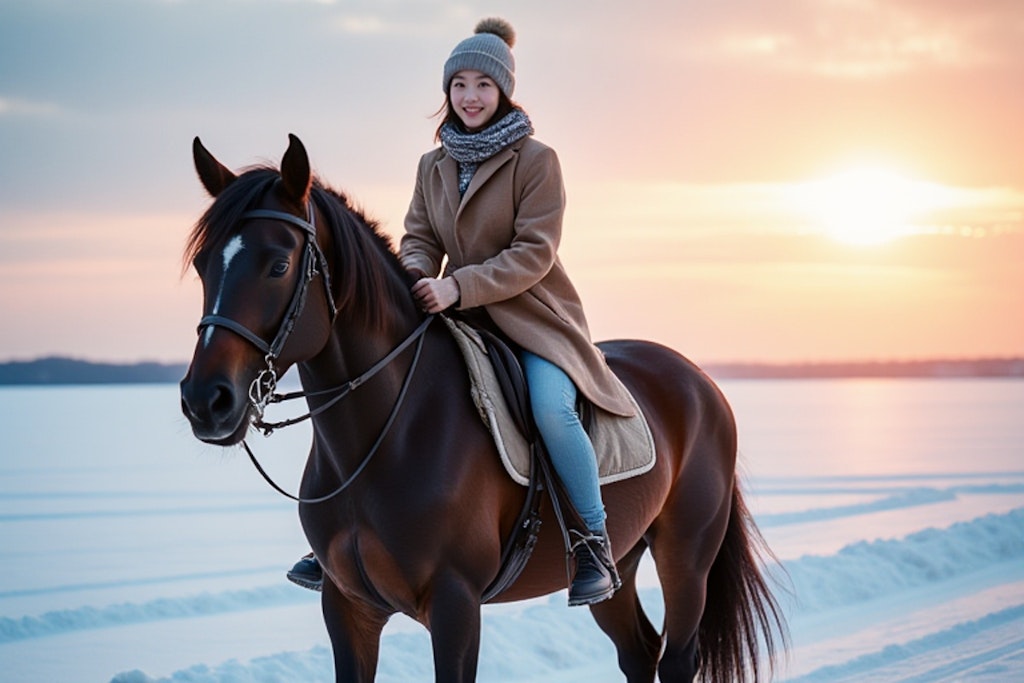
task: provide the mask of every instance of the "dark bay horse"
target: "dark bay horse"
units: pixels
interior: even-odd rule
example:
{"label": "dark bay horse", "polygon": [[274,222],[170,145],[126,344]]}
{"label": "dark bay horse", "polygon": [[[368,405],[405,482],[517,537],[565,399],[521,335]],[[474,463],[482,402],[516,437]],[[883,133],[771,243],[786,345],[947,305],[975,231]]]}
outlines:
{"label": "dark bay horse", "polygon": [[[338,682],[374,680],[382,628],[393,613],[404,612],[430,629],[436,680],[467,682],[475,679],[480,638],[482,594],[498,572],[503,545],[516,522],[527,491],[504,472],[492,439],[474,407],[460,351],[443,323],[429,324],[409,293],[413,277],[402,268],[389,240],[342,196],[313,178],[306,150],[292,135],[279,169],[255,166],[237,175],[220,164],[196,139],[192,148],[199,179],[215,200],[195,226],[185,253],[204,284],[204,314],[192,362],[181,384],[182,408],[199,440],[228,447],[243,442],[278,374],[296,364],[312,417],[313,441],[299,490],[299,513],[306,536],[325,572],[321,607],[332,644]],[[593,617],[617,648],[619,664],[628,681],[757,681],[784,632],[781,615],[759,567],[760,537],[745,507],[734,471],[738,440],[733,415],[723,395],[703,372],[672,350],[642,340],[601,343],[611,367],[633,393],[650,424],[657,451],[656,466],[643,475],[604,486],[603,494],[622,587],[611,599],[591,607]],[[516,601],[566,589],[565,549],[549,506],[545,505],[543,531],[524,573],[494,601]],[[665,606],[663,630],[656,629],[642,611],[636,588],[637,565],[648,548],[656,564]]]}

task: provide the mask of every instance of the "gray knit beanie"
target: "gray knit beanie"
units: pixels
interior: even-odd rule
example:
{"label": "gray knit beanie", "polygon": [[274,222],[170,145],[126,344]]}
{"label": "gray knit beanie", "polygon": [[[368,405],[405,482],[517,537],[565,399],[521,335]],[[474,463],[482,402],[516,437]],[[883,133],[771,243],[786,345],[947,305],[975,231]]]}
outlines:
{"label": "gray knit beanie", "polygon": [[452,51],[444,66],[443,79],[443,90],[447,95],[452,78],[459,71],[466,69],[479,71],[492,79],[506,96],[511,98],[515,87],[515,65],[511,50],[515,40],[515,33],[511,25],[502,18],[488,18],[480,21],[476,26],[475,35],[460,42]]}

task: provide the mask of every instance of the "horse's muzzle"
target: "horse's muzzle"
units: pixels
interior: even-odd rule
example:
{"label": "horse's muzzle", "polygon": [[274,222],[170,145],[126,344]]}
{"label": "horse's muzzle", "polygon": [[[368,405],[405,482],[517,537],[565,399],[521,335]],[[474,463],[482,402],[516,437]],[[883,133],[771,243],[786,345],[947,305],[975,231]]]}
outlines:
{"label": "horse's muzzle", "polygon": [[182,412],[189,421],[196,438],[214,445],[229,446],[239,444],[246,435],[250,422],[251,405],[246,391],[240,390],[225,377],[213,378],[200,382],[194,381],[190,373],[180,383]]}

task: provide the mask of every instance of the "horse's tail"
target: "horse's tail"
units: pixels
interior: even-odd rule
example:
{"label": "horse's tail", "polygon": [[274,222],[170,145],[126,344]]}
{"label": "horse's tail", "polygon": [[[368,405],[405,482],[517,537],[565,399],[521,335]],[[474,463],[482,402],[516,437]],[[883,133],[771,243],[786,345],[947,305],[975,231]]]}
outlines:
{"label": "horse's tail", "polygon": [[710,682],[735,681],[742,683],[750,680],[756,683],[760,680],[761,660],[767,656],[770,673],[774,670],[777,646],[786,647],[788,636],[784,617],[760,567],[762,556],[775,560],[748,511],[737,481],[732,492],[731,512],[725,537],[711,568],[707,585],[707,602],[699,625],[698,642],[700,665],[700,680]]}

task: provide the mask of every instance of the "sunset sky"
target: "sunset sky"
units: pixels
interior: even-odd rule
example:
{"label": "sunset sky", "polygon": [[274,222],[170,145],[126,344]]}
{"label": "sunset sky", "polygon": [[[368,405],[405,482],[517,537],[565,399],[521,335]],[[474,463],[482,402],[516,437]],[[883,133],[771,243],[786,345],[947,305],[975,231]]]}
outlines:
{"label": "sunset sky", "polygon": [[99,361],[188,360],[202,303],[193,272],[181,277],[181,253],[188,230],[209,202],[194,174],[190,145],[194,135],[231,168],[280,159],[290,132],[302,138],[323,181],[345,191],[398,237],[420,154],[432,147],[443,60],[481,17],[499,14],[516,26],[517,100],[531,114],[537,137],[559,151],[569,202],[561,254],[582,293],[595,339],[638,336],[670,345],[698,362],[880,360],[1024,355],[1024,11],[1019,0],[738,0],[436,2],[423,0],[0,0],[0,361],[57,354]]}

